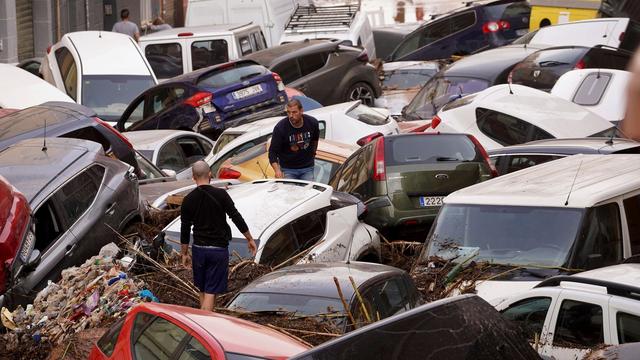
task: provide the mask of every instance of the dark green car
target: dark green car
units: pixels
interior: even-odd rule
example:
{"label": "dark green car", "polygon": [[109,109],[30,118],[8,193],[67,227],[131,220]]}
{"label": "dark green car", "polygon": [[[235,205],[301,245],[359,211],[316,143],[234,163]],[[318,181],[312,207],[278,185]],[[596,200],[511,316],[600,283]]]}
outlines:
{"label": "dark green car", "polygon": [[465,134],[445,134],[409,133],[388,136],[374,135],[366,139],[367,143],[350,157],[337,171],[329,183],[336,190],[351,193],[362,199],[367,206],[365,222],[379,229],[385,236],[394,237],[428,230],[440,208],[444,197],[457,190],[491,178],[497,175],[484,149],[473,136]]}

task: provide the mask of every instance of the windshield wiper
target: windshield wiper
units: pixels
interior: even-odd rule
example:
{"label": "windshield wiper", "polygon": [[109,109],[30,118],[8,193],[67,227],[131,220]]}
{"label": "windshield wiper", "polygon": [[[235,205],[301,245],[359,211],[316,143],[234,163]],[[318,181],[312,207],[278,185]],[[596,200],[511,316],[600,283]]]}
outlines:
{"label": "windshield wiper", "polygon": [[460,159],[453,157],[437,157],[436,160],[439,161],[461,161]]}
{"label": "windshield wiper", "polygon": [[553,61],[552,60],[548,61],[542,61],[538,63],[541,67],[546,67],[564,65],[569,65],[569,63],[557,61]]}
{"label": "windshield wiper", "polygon": [[240,77],[240,80],[244,80],[263,74],[259,72],[254,72],[256,73],[251,73],[247,75]]}

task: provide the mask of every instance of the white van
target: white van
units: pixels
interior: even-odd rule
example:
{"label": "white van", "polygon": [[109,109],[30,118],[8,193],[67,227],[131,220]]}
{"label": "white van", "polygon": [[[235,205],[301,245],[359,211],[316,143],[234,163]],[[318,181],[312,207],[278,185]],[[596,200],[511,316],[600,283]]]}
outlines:
{"label": "white van", "polygon": [[298,6],[286,25],[284,33],[280,40],[281,44],[305,40],[306,39],[337,39],[345,42],[349,45],[366,49],[370,59],[376,59],[376,52],[372,29],[367,14],[360,10],[359,2],[358,5],[347,5],[327,6],[323,7],[317,6]]}
{"label": "white van", "polygon": [[298,4],[308,5],[309,0],[189,0],[185,18],[185,26],[189,27],[193,26],[206,25],[238,23],[245,23],[249,21],[261,26],[266,36],[266,41],[268,46],[278,45],[285,26],[291,15]]}
{"label": "white van", "polygon": [[265,38],[259,26],[251,23],[245,24],[231,24],[199,26],[169,29],[141,37],[139,44],[146,58],[153,69],[156,76],[159,80],[167,79],[202,68],[238,59],[253,52],[262,50],[267,48]]}
{"label": "white van", "polygon": [[463,262],[490,263],[503,276],[476,283],[476,293],[490,303],[529,289],[547,277],[593,269],[619,263],[624,259],[640,253],[640,154],[617,154],[613,155],[576,155],[538,165],[471,186],[455,192],[446,197],[427,239],[428,246],[422,255],[423,260],[434,262],[438,257],[458,263]]}

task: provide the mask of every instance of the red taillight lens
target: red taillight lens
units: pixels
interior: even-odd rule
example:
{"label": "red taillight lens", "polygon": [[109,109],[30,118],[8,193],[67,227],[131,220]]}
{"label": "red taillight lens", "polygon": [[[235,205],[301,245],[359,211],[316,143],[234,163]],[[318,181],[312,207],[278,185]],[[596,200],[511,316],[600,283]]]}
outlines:
{"label": "red taillight lens", "polygon": [[226,167],[222,167],[219,171],[218,174],[218,178],[223,179],[238,179],[241,175],[241,173],[235,170]]}
{"label": "red taillight lens", "polygon": [[491,172],[492,177],[494,177],[498,176],[498,174],[497,170],[493,164],[492,164],[488,155],[486,151],[479,141],[472,135],[468,135],[469,139],[473,142],[476,147],[481,154],[485,162],[489,168]]}
{"label": "red taillight lens", "polygon": [[366,50],[363,50],[357,57],[356,59],[359,61],[366,63],[369,62],[369,58],[368,54]]}
{"label": "red taillight lens", "polygon": [[46,50],[46,53],[49,54],[51,50],[52,45],[49,45]]}
{"label": "red taillight lens", "polygon": [[356,142],[359,146],[363,146],[369,143],[375,139],[379,137],[383,136],[383,134],[379,132],[378,132],[371,134],[361,138]]}
{"label": "red taillight lens", "polygon": [[375,145],[376,146],[374,160],[374,170],[373,179],[376,181],[385,181],[386,177],[386,173],[384,155],[384,137],[379,137]]}
{"label": "red taillight lens", "polygon": [[484,23],[482,29],[484,34],[490,33],[494,33],[500,30],[500,26],[498,23],[498,22],[491,21],[491,22]]}
{"label": "red taillight lens", "polygon": [[23,239],[29,229],[30,215],[31,211],[28,203],[23,194],[18,191],[2,177],[0,175],[0,227],[3,231],[0,231],[0,295],[5,291],[9,274],[9,270],[16,256],[18,256]]}
{"label": "red taillight lens", "polygon": [[279,74],[278,74],[274,72],[273,71],[272,75],[275,81],[278,82],[282,82],[282,80]]}
{"label": "red taillight lens", "polygon": [[193,36],[193,33],[191,32],[183,32],[176,35],[179,37],[184,37]]}
{"label": "red taillight lens", "polygon": [[285,86],[280,75],[276,73],[272,73],[273,79],[275,80],[278,90],[279,91],[283,91],[285,90]]}
{"label": "red taillight lens", "polygon": [[183,102],[186,104],[196,108],[211,102],[213,98],[213,94],[212,93],[203,91],[204,92],[199,92],[190,97],[186,100]]}
{"label": "red taillight lens", "polygon": [[102,120],[94,116],[94,120],[101,125],[105,127],[112,132],[132,149],[133,149],[133,145],[130,142],[124,135],[114,128],[109,124]]}
{"label": "red taillight lens", "polygon": [[575,65],[574,69],[585,69],[586,65],[584,61],[585,60],[581,60]]}
{"label": "red taillight lens", "polygon": [[440,117],[436,115],[432,119],[430,126],[434,129],[438,126],[439,126],[442,121]]}
{"label": "red taillight lens", "polygon": [[506,30],[510,29],[510,23],[508,21],[504,20],[500,20],[498,23],[501,30]]}

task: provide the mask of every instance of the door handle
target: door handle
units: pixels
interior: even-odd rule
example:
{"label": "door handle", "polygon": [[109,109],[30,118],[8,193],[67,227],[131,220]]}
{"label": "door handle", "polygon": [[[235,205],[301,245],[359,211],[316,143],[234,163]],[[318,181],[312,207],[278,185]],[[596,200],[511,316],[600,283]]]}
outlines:
{"label": "door handle", "polygon": [[110,204],[107,209],[106,208],[105,214],[111,216],[115,213],[115,209],[117,204],[115,201],[114,203]]}
{"label": "door handle", "polygon": [[72,244],[74,245],[67,245],[66,249],[65,256],[70,256],[75,248],[77,244],[77,243]]}

